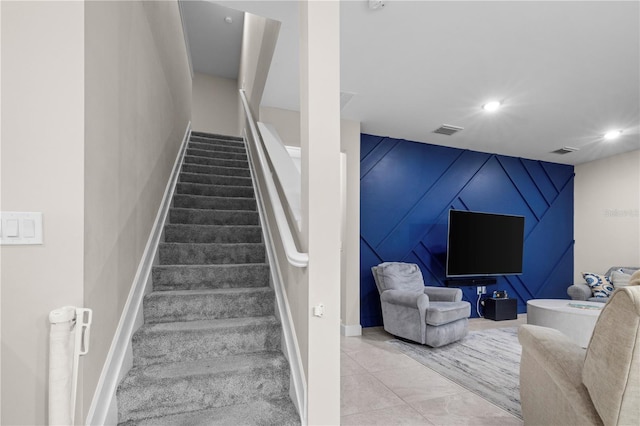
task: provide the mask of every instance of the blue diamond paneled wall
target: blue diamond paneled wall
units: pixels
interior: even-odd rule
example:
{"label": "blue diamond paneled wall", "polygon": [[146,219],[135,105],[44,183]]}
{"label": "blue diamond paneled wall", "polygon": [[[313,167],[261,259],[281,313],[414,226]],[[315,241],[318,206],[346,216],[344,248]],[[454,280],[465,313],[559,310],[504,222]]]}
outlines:
{"label": "blue diamond paneled wall", "polygon": [[[363,134],[361,138],[361,326],[366,327],[383,325],[379,297],[370,268],[384,261],[401,261],[417,263],[421,268],[426,285],[444,286],[448,211],[454,209],[520,215],[525,216],[525,234],[523,275],[497,276],[497,283],[487,288],[488,295],[498,289],[507,291],[510,298],[518,298],[518,313],[526,313],[526,301],[533,298],[567,298],[566,290],[573,280],[573,192],[574,170],[573,166],[484,153]],[[477,316],[475,307],[477,298],[475,287],[461,287],[464,300],[472,302],[472,316]]]}

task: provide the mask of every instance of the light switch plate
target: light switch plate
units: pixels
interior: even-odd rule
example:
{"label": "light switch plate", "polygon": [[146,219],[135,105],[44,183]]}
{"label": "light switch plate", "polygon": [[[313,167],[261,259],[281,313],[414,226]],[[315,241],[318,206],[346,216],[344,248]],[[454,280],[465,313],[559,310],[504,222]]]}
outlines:
{"label": "light switch plate", "polygon": [[42,212],[0,212],[0,245],[26,245],[43,244],[43,237],[42,216]]}

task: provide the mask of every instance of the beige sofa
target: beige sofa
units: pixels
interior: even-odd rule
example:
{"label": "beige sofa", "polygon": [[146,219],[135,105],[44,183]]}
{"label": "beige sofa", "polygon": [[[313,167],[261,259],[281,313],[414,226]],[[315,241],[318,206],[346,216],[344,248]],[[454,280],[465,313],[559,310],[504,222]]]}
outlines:
{"label": "beige sofa", "polygon": [[557,330],[530,325],[522,325],[519,331],[519,339],[522,345],[522,354],[520,370],[520,389],[522,408],[525,425],[640,425],[640,286],[631,286],[616,290],[602,310],[587,349],[582,349]]}

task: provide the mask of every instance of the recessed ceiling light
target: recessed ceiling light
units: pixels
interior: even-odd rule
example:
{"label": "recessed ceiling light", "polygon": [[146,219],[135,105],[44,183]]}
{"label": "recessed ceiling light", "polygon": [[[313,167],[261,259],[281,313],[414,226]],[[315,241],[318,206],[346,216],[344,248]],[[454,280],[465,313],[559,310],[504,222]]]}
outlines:
{"label": "recessed ceiling light", "polygon": [[491,112],[495,111],[500,108],[501,104],[501,102],[499,101],[490,101],[482,106],[482,108],[486,111]]}
{"label": "recessed ceiling light", "polygon": [[231,16],[226,16],[224,19],[225,22],[229,24],[230,24],[234,21],[233,20]]}
{"label": "recessed ceiling light", "polygon": [[621,135],[622,134],[622,130],[611,130],[613,131],[608,131],[608,132],[604,134],[604,139],[607,140],[611,140],[615,139]]}

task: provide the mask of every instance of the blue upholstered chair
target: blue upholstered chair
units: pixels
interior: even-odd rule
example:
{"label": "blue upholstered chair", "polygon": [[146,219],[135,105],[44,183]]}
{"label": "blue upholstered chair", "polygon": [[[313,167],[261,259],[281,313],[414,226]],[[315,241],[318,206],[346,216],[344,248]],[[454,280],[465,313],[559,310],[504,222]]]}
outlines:
{"label": "blue upholstered chair", "polygon": [[439,347],[456,341],[464,337],[468,331],[468,320],[471,310],[470,304],[462,300],[462,291],[456,288],[436,287],[428,287],[424,285],[423,277],[419,267],[415,264],[396,262],[386,262],[372,268],[373,275],[380,295],[384,327],[386,331],[396,336],[433,347]]}

